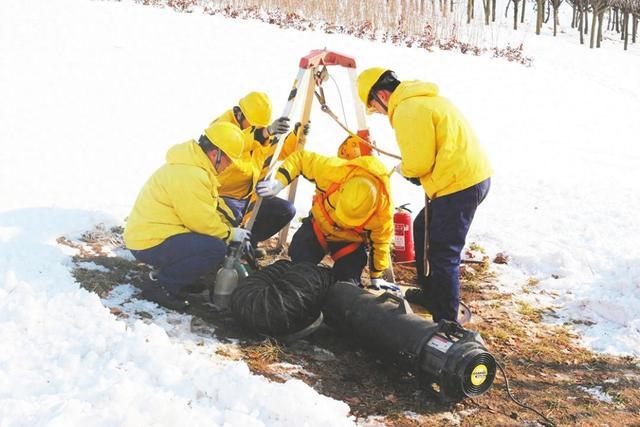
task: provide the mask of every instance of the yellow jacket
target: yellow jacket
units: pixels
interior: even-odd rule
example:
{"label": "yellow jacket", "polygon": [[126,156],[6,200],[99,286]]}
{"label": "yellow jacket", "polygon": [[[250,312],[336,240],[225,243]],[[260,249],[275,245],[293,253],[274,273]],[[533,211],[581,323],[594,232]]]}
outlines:
{"label": "yellow jacket", "polygon": [[166,164],[159,168],[146,182],[139,194],[127,221],[124,233],[126,248],[137,250],[148,249],[161,243],[168,237],[183,233],[193,232],[217,237],[226,241],[230,236],[230,222],[228,218],[233,218],[231,211],[218,196],[218,183],[215,170],[209,159],[194,140],[176,145],[169,149],[166,156]]}
{"label": "yellow jacket", "polygon": [[388,104],[388,114],[390,122],[395,131],[397,141],[402,157],[402,174],[407,177],[418,177],[430,199],[464,190],[490,177],[492,173],[491,166],[472,129],[461,113],[449,100],[438,95],[437,85],[416,81],[404,81],[395,90],[390,97]]}
{"label": "yellow jacket", "polygon": [[[275,145],[271,145],[271,137],[262,144],[254,137],[255,127],[248,127],[242,131],[245,135],[245,150],[242,162],[238,162],[227,167],[222,173],[218,175],[218,179],[221,185],[219,190],[220,196],[233,198],[238,200],[250,198],[258,180],[264,177],[267,171],[263,169],[263,165],[266,159],[273,155],[275,150]],[[291,131],[286,138],[279,159],[282,160],[297,149],[297,136]],[[228,122],[240,127],[233,114],[233,110],[230,109],[212,122]],[[263,130],[258,129],[259,133]]]}
{"label": "yellow jacket", "polygon": [[[364,226],[364,234],[359,234],[350,228],[335,228],[327,221],[321,208],[315,202],[310,212],[328,241],[364,242],[367,237],[371,244],[371,277],[380,277],[383,271],[389,267],[389,259],[390,247],[393,237],[393,205],[390,195],[390,185],[387,171],[380,160],[372,156],[364,156],[351,160],[347,160],[336,157],[327,157],[307,151],[297,151],[286,159],[278,170],[276,177],[286,186],[301,174],[308,180],[316,184],[316,194],[324,193],[335,183],[342,184],[347,177],[364,176],[373,180],[376,184],[379,196],[377,208],[373,216]],[[335,209],[340,193],[336,191],[329,196],[325,203],[325,208],[331,219],[339,226],[341,225],[335,214]]]}

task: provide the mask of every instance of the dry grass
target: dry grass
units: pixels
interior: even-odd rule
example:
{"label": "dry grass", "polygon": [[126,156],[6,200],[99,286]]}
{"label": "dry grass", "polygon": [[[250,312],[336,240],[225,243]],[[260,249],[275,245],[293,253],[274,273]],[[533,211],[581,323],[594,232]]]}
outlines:
{"label": "dry grass", "polygon": [[254,370],[258,372],[266,373],[270,371],[269,365],[280,361],[284,354],[283,348],[275,340],[267,339],[265,341],[259,344],[249,346],[244,349],[247,364]]}

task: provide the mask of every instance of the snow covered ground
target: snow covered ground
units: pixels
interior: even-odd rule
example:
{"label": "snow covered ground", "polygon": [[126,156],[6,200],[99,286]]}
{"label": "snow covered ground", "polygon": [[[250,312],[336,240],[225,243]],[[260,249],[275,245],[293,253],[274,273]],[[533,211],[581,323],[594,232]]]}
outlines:
{"label": "snow covered ground", "polygon": [[[396,47],[342,36],[283,30],[258,22],[233,20],[124,3],[62,0],[0,1],[0,301],[0,425],[349,425],[347,405],[320,395],[295,379],[280,385],[250,374],[245,364],[220,360],[214,339],[197,346],[183,316],[159,315],[155,324],[119,322],[95,295],[78,288],[69,271],[71,251],[54,243],[58,235],[77,236],[97,223],[122,224],[143,181],[162,163],[167,147],[199,135],[207,124],[249,90],[269,92],[278,112],[284,105],[300,56],[319,46],[355,55],[361,68],[378,64],[395,69],[400,77],[431,80],[466,113],[490,155],[495,169],[492,192],[478,212],[469,241],[477,241],[492,254],[502,250],[511,256],[511,264],[499,268],[503,289],[517,293],[531,276],[539,280],[540,293],[520,296],[558,307],[560,318],[596,322],[579,328],[585,343],[598,351],[640,356],[640,200],[636,187],[640,179],[640,120],[639,47],[625,53],[617,46],[594,51],[578,46],[574,32],[557,40],[517,32],[534,64],[529,68],[496,59]],[[344,134],[315,107],[309,149],[333,155]],[[383,148],[396,152],[392,131],[383,117],[370,117],[372,133]],[[422,197],[419,189],[394,176],[396,204],[411,202],[416,210]],[[345,76],[336,72],[351,126],[354,121]],[[311,186],[302,184],[297,205],[301,214],[308,209]],[[336,113],[341,111],[336,89],[328,81],[327,96]]]}

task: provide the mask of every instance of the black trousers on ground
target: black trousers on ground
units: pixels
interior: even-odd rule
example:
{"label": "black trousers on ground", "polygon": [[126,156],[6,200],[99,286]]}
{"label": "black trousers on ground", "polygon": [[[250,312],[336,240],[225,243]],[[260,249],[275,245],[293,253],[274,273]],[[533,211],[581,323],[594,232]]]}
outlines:
{"label": "black trousers on ground", "polygon": [[[293,236],[289,248],[288,254],[294,263],[301,262],[310,262],[316,264],[320,262],[326,255],[315,234],[311,222],[311,215],[302,221],[302,225]],[[363,270],[366,265],[368,258],[364,245],[360,245],[355,251],[341,258],[334,263],[333,271],[335,279],[341,281],[350,281],[357,285],[360,285],[360,278]],[[332,252],[337,251],[352,242],[328,242],[329,247]]]}

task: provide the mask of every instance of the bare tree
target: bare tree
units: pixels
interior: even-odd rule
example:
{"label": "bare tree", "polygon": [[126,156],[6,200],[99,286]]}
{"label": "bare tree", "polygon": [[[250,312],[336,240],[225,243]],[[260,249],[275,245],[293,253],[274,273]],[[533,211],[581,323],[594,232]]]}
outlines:
{"label": "bare tree", "polygon": [[491,0],[483,0],[483,6],[485,18],[485,25],[489,25],[490,24],[491,10]]}
{"label": "bare tree", "polygon": [[467,0],[467,24],[469,24],[473,18],[474,12],[473,14],[474,8],[474,0]]}
{"label": "bare tree", "polygon": [[[558,10],[562,2],[562,0],[549,0],[549,2],[553,8],[553,32],[554,38],[557,34],[558,16]],[[575,6],[574,8],[574,17],[575,15]],[[572,28],[573,26],[573,21],[572,23]]]}
{"label": "bare tree", "polygon": [[522,0],[522,7],[521,18],[520,22],[523,23],[524,21],[526,5],[526,0]]}
{"label": "bare tree", "polygon": [[536,34],[539,35],[541,31],[542,24],[544,19],[544,12],[545,0],[536,0],[536,13],[537,11],[536,20]]}
{"label": "bare tree", "polygon": [[509,0],[506,7],[505,12],[505,19],[508,15],[508,12],[509,6],[512,2],[514,4],[513,25],[514,30],[517,30],[518,18],[518,5],[521,0]]}
{"label": "bare tree", "polygon": [[[608,5],[608,0],[590,0],[592,11],[591,33],[590,42],[590,48],[594,48],[597,38],[598,48],[600,43],[601,37],[601,24],[602,16],[609,6]],[[596,24],[598,20],[600,20],[600,24],[596,30]]]}

